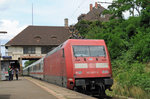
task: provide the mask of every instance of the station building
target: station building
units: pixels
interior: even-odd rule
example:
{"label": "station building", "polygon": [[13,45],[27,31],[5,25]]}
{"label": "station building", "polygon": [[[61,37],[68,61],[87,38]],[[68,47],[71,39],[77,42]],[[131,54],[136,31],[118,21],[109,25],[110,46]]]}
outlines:
{"label": "station building", "polygon": [[[3,61],[10,61],[14,63],[14,65],[18,65],[19,62],[19,66],[16,66],[22,70],[22,60],[35,60],[39,59],[44,56],[50,51],[54,48],[56,47],[65,41],[69,38],[71,34],[67,24],[64,24],[67,26],[29,26],[26,28],[16,36],[5,44],[6,51],[6,55],[9,56],[11,56],[11,59],[7,60],[3,59]],[[66,19],[65,21],[67,21]]]}

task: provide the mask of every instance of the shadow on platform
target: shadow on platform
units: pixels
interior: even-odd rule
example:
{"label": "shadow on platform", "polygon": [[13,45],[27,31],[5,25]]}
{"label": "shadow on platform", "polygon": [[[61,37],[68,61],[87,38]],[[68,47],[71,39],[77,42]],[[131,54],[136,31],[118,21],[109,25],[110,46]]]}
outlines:
{"label": "shadow on platform", "polygon": [[7,94],[1,95],[0,93],[0,99],[10,99],[10,96],[12,95]]}

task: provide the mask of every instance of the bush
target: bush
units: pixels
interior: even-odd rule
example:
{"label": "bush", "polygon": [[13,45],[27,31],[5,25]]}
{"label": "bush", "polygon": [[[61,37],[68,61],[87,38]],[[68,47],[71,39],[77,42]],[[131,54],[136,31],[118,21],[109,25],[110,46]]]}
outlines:
{"label": "bush", "polygon": [[[145,3],[141,5],[145,6],[145,8],[141,10],[141,15],[136,17],[129,17],[131,18],[125,20],[123,19],[112,19],[108,22],[103,22],[95,21],[89,22],[91,21],[80,21],[76,26],[80,34],[90,39],[104,39],[107,45],[111,58],[112,62],[112,66],[114,78],[116,81],[119,87],[122,86],[120,87],[126,89],[119,93],[129,96],[135,89],[139,89],[139,92],[144,93],[142,92],[149,93],[150,95],[150,65],[146,65],[150,60],[150,7]],[[133,87],[132,91],[128,90]],[[142,96],[140,95],[139,94],[138,98]],[[133,95],[132,95],[132,96],[136,97]],[[142,1],[145,2],[147,1]],[[126,90],[127,92],[124,91]]]}

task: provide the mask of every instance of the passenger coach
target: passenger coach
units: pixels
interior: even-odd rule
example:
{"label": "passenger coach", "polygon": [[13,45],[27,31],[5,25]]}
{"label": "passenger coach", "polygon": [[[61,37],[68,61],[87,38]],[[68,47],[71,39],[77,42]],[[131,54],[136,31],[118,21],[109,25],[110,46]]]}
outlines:
{"label": "passenger coach", "polygon": [[23,75],[25,76],[29,76],[29,75],[36,78],[41,79],[43,79],[44,75],[42,74],[44,74],[43,69],[43,61],[44,57],[40,59],[27,67],[23,69]]}

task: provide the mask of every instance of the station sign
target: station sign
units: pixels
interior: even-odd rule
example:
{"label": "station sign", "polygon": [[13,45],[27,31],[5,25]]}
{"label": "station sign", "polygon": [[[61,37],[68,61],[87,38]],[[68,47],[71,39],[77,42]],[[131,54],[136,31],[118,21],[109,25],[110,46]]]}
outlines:
{"label": "station sign", "polygon": [[12,56],[2,56],[3,59],[12,59]]}

